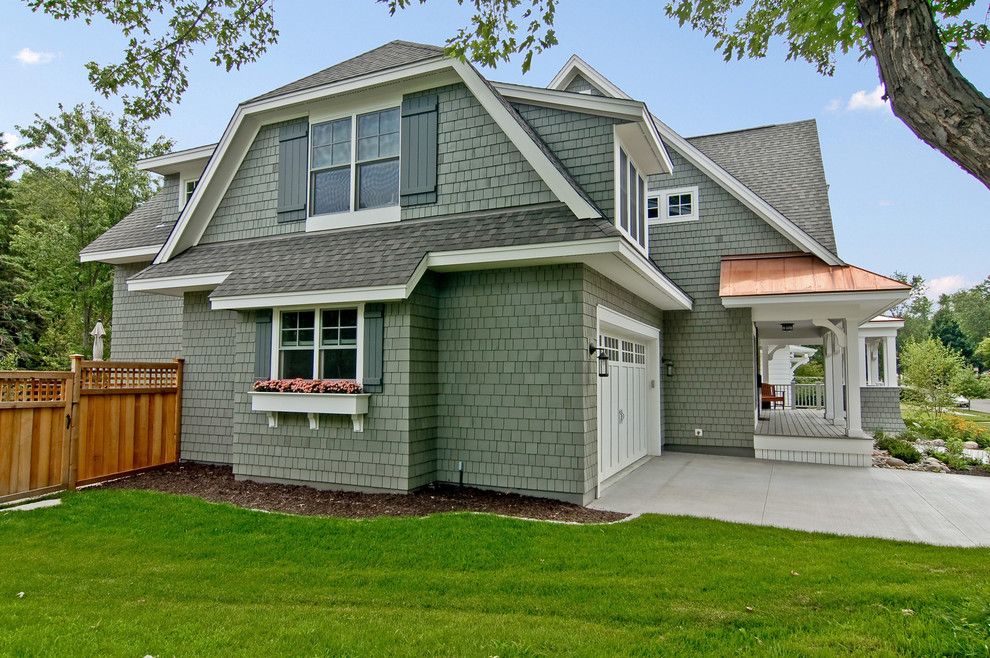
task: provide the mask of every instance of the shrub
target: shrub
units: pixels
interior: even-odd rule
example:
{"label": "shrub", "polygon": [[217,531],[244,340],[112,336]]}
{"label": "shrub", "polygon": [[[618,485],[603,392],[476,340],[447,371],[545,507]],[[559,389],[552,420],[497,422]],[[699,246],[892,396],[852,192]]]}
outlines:
{"label": "shrub", "polygon": [[893,457],[899,458],[907,463],[917,463],[922,457],[921,453],[912,445],[903,439],[888,435],[881,431],[877,431],[874,436],[877,448],[886,451]]}
{"label": "shrub", "polygon": [[955,396],[958,379],[965,366],[963,358],[958,352],[946,346],[939,340],[930,338],[908,343],[901,355],[901,367],[905,384],[916,390],[920,397],[919,403],[925,411],[932,415],[936,414],[952,405]]}
{"label": "shrub", "polygon": [[912,436],[920,436],[930,440],[940,439],[948,443],[952,441],[974,441],[983,448],[990,447],[990,431],[980,425],[960,416],[952,415],[943,415],[929,416],[921,414],[915,414],[904,418],[908,434]]}
{"label": "shrub", "polygon": [[947,451],[943,452],[934,451],[929,455],[945,464],[954,470],[968,471],[972,466],[980,464],[977,460],[973,460],[960,454],[954,454]]}
{"label": "shrub", "polygon": [[971,399],[985,399],[990,398],[990,376],[978,376],[970,369],[966,368],[958,377],[956,383],[956,387],[960,395],[964,396]]}

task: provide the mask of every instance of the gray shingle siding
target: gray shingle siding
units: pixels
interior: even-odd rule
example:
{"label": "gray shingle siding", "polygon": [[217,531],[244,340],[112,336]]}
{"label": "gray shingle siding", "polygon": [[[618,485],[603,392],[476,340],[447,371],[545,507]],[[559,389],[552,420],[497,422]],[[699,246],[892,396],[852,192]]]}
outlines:
{"label": "gray shingle siding", "polygon": [[126,281],[147,265],[143,263],[114,266],[113,297],[113,314],[110,325],[110,358],[116,360],[141,361],[157,361],[170,360],[182,355],[182,302],[181,298],[137,292],[129,292],[126,287]]}
{"label": "gray shingle siding", "polygon": [[598,96],[602,96],[601,92],[596,88],[587,80],[582,75],[576,75],[568,84],[565,88],[564,91],[575,93],[584,93]]}
{"label": "gray shingle siding", "polygon": [[[724,308],[718,295],[721,256],[738,254],[794,252],[795,246],[684,159],[677,151],[668,147],[674,166],[674,174],[650,177],[650,190],[698,185],[699,189],[699,221],[655,225],[650,226],[650,256],[669,277],[694,299],[694,310],[690,312],[669,312],[664,314],[664,357],[674,363],[674,377],[664,377],[665,444],[671,449],[700,450],[752,455],[754,426],[754,348],[750,310]],[[694,437],[696,427],[703,430],[703,438]]]}
{"label": "gray shingle siding", "polygon": [[865,432],[871,433],[877,430],[882,430],[889,433],[898,433],[906,430],[901,413],[900,404],[900,387],[881,387],[869,386],[861,388],[861,425]]}
{"label": "gray shingle siding", "polygon": [[231,444],[233,433],[233,417],[235,381],[232,371],[235,353],[242,345],[235,345],[236,311],[211,311],[206,292],[186,293],[184,300],[182,325],[183,333],[183,348],[186,364],[184,372],[183,417],[180,457],[185,460],[231,464]]}
{"label": "gray shingle siding", "polygon": [[614,126],[622,122],[617,119],[530,105],[516,104],[513,106],[557,157],[578,184],[610,221],[614,221]]}
{"label": "gray shingle siding", "polygon": [[402,207],[402,219],[418,218],[519,206],[554,201],[555,197],[540,177],[478,101],[463,84],[459,83],[410,95],[406,98],[432,94],[438,95],[438,148],[437,203]]}
{"label": "gray shingle siding", "polygon": [[302,231],[306,228],[304,221],[278,223],[277,218],[278,146],[279,127],[283,124],[270,124],[260,128],[206,229],[199,243],[204,244],[216,242],[271,236]]}

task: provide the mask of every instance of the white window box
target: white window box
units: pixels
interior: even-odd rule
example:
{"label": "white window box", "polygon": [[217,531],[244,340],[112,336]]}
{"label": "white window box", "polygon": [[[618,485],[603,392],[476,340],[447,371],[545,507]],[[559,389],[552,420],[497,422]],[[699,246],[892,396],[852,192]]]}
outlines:
{"label": "white window box", "polygon": [[311,429],[319,429],[319,414],[348,415],[352,417],[354,432],[363,432],[364,417],[367,413],[369,394],[307,393],[269,392],[251,391],[252,411],[268,412],[269,427],[277,427],[277,413],[307,413]]}

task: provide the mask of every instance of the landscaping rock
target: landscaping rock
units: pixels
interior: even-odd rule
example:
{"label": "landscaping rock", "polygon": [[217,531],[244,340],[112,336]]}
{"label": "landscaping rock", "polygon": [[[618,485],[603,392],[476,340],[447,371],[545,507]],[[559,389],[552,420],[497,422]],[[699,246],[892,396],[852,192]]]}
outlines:
{"label": "landscaping rock", "polygon": [[945,445],[945,441],[941,439],[935,439],[931,441],[930,440],[931,445],[937,446],[940,447],[944,447]]}
{"label": "landscaping rock", "polygon": [[922,462],[922,466],[925,471],[934,472],[949,473],[949,468],[944,463],[932,457],[925,457]]}
{"label": "landscaping rock", "polygon": [[974,441],[965,441],[963,444],[964,449],[975,450],[979,450],[980,448],[979,444]]}
{"label": "landscaping rock", "polygon": [[887,457],[885,461],[888,467],[899,468],[907,468],[907,463],[900,459],[895,457]]}

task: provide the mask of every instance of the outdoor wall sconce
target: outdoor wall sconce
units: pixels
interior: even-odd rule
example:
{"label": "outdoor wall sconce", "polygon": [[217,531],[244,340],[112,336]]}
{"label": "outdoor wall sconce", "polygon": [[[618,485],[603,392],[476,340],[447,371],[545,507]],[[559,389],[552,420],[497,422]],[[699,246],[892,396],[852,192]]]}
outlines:
{"label": "outdoor wall sconce", "polygon": [[787,322],[785,323],[781,323],[780,326],[782,331],[785,332],[792,332],[794,328],[794,323]]}
{"label": "outdoor wall sconce", "polygon": [[665,372],[667,377],[673,377],[674,373],[674,365],[672,361],[665,359],[661,362],[665,365]]}
{"label": "outdoor wall sconce", "polygon": [[605,351],[596,346],[592,343],[588,347],[589,355],[593,355],[598,352],[597,360],[598,362],[598,377],[603,378],[609,376],[608,365],[609,358]]}

